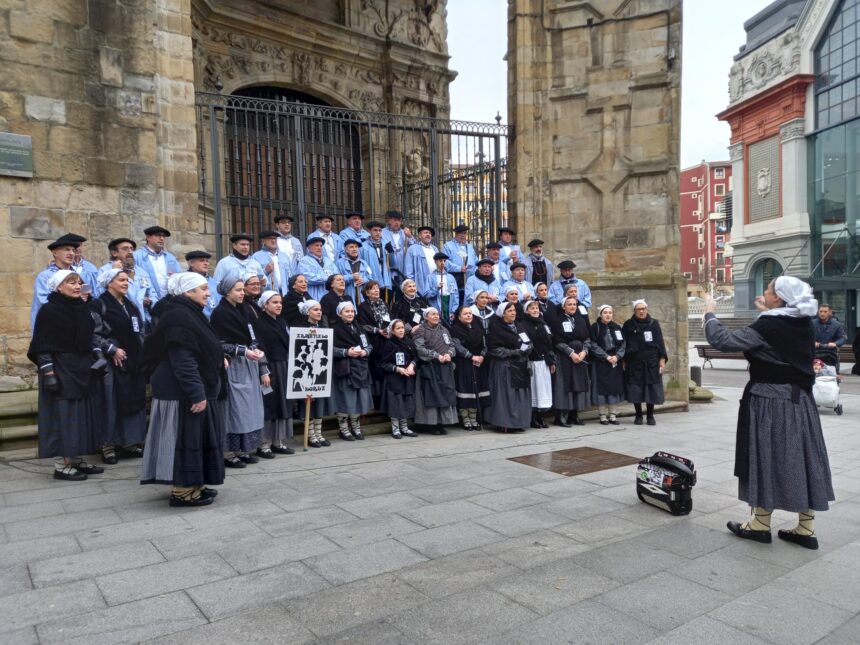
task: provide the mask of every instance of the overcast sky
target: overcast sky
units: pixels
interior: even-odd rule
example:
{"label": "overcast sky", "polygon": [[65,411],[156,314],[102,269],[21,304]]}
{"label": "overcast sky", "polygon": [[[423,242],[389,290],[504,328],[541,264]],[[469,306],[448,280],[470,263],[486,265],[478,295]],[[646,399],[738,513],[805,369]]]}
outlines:
{"label": "overcast sky", "polygon": [[[701,0],[689,0],[684,3],[683,46],[681,167],[687,167],[705,159],[711,161],[726,160],[730,132],[727,124],[717,121],[714,115],[728,106],[728,75],[733,56],[745,39],[742,23],[769,4],[770,0],[722,0],[718,3]],[[450,66],[460,74],[451,86],[452,119],[491,122],[498,110],[507,123],[506,63],[503,59],[506,52],[507,26],[507,2],[503,0],[449,0],[447,7],[448,15]]]}

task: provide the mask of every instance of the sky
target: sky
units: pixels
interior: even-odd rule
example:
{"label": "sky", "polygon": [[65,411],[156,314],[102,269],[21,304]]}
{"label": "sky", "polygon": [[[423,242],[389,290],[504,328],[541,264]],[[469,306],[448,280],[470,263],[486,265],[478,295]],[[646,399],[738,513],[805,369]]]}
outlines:
{"label": "sky", "polygon": [[[745,39],[743,22],[768,5],[771,0],[685,0],[683,17],[681,167],[693,166],[703,160],[715,161],[728,159],[729,126],[714,117],[728,105],[728,75],[734,56]],[[450,87],[453,120],[492,122],[498,110],[507,123],[507,70],[505,60],[507,33],[507,2],[503,0],[449,0],[447,6],[448,18],[450,67],[459,74]]]}

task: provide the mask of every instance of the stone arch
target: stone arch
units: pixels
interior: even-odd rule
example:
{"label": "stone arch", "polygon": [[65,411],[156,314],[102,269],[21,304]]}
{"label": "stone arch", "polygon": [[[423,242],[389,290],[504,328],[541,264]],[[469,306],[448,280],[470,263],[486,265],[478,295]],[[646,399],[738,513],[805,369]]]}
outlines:
{"label": "stone arch", "polygon": [[221,93],[225,95],[231,95],[242,90],[263,87],[281,88],[285,90],[300,92],[307,95],[315,97],[329,106],[350,109],[361,109],[345,95],[333,89],[317,83],[312,87],[305,84],[292,82],[284,78],[279,73],[268,73],[260,73],[244,74],[234,79],[225,79]]}
{"label": "stone arch", "polygon": [[749,263],[750,269],[748,273],[753,289],[755,295],[762,293],[767,285],[773,278],[778,277],[784,273],[785,262],[774,253],[767,252],[757,254],[754,258],[751,258]]}

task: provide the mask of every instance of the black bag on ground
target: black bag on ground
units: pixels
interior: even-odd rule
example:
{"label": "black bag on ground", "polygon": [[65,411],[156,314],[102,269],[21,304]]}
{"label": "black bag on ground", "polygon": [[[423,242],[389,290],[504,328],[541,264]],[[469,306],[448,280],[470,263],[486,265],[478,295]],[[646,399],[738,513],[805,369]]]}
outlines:
{"label": "black bag on ground", "polygon": [[696,482],[696,472],[692,461],[669,453],[658,451],[652,457],[647,457],[639,462],[637,473],[636,490],[638,498],[642,501],[667,511],[675,515],[685,515],[690,513],[693,507],[692,496],[692,489]]}

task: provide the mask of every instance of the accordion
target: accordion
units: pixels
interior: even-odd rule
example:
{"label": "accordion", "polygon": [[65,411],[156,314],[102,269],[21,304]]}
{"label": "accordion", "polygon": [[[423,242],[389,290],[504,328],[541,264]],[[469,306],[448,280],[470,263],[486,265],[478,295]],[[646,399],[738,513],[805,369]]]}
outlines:
{"label": "accordion", "polygon": [[692,489],[696,482],[696,472],[692,461],[666,452],[659,451],[640,461],[637,468],[636,491],[640,501],[657,507],[676,515],[686,515],[692,511]]}

